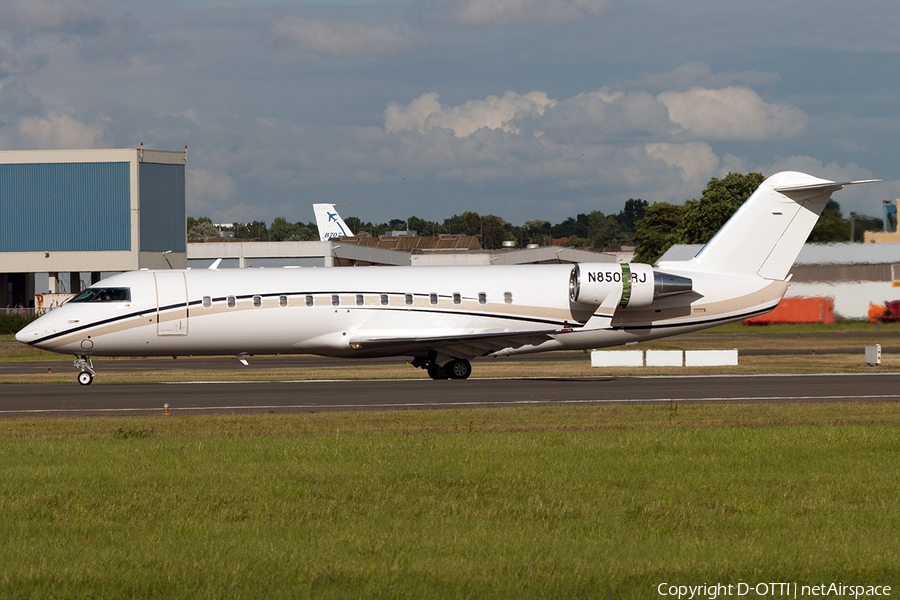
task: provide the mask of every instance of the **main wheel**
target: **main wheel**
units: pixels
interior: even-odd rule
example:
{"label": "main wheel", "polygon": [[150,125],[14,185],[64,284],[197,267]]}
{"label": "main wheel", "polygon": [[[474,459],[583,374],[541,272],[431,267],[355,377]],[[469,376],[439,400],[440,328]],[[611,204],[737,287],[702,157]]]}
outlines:
{"label": "main wheel", "polygon": [[470,376],[472,369],[470,362],[464,359],[460,359],[452,362],[448,365],[449,375],[451,379],[466,379]]}
{"label": "main wheel", "polygon": [[88,371],[83,371],[78,374],[77,378],[78,382],[82,385],[88,385],[92,383],[93,376]]}
{"label": "main wheel", "polygon": [[442,366],[435,363],[430,363],[427,368],[428,375],[435,380],[440,380],[449,378],[450,374],[446,366]]}

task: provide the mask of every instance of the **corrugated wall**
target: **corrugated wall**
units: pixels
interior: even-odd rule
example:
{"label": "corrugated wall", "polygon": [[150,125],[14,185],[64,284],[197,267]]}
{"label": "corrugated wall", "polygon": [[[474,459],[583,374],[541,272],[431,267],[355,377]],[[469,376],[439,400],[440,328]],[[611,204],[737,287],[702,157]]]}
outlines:
{"label": "corrugated wall", "polygon": [[130,251],[129,162],[106,163],[0,164],[0,252],[69,251]]}
{"label": "corrugated wall", "polygon": [[185,212],[185,168],[183,164],[179,165],[140,163],[140,243],[142,251],[170,251],[181,252],[186,251]]}

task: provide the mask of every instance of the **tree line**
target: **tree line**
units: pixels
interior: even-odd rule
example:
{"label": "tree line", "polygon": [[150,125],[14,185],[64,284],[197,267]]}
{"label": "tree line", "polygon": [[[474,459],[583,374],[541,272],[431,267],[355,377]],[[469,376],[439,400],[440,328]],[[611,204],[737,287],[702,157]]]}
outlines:
{"label": "tree line", "polygon": [[[343,220],[358,235],[378,236],[394,230],[412,230],[423,236],[458,234],[477,236],[485,249],[499,249],[504,241],[515,241],[520,248],[528,244],[550,245],[554,239],[564,239],[563,246],[600,249],[627,246],[635,246],[635,261],[652,264],[673,244],[705,244],[765,179],[761,173],[730,173],[722,178],[711,178],[699,199],[689,199],[682,205],[663,202],[650,203],[641,199],[628,199],[619,213],[606,215],[600,210],[580,214],[555,224],[540,219],[527,221],[521,226],[513,225],[499,216],[468,211],[448,218],[442,222],[430,221],[413,216],[376,224],[352,216]],[[830,200],[808,239],[809,242],[838,242],[861,241],[864,231],[881,231],[882,219],[852,214],[852,221],[844,218],[838,202]],[[262,241],[312,241],[320,239],[314,222],[290,222],[279,216],[269,226],[263,221],[233,224],[235,238]],[[209,217],[187,218],[188,239],[214,238],[220,234]]]}
{"label": "tree line", "polygon": [[[544,220],[531,220],[520,226],[513,225],[499,216],[468,211],[450,217],[441,222],[427,220],[412,216],[407,219],[393,219],[384,223],[365,222],[356,217],[346,217],[344,221],[356,235],[380,236],[387,232],[411,230],[422,236],[432,236],[444,234],[476,235],[485,249],[501,249],[503,241],[514,241],[521,246],[531,243],[550,245],[552,240],[566,238],[563,245],[580,247],[607,248],[628,245],[634,236],[636,222],[642,218],[648,202],[637,199],[629,199],[617,214],[607,215],[600,211],[569,217],[556,225]],[[240,239],[254,239],[260,241],[310,241],[319,239],[316,223],[290,223],[283,217],[277,217],[269,227],[263,220],[233,224],[234,237]],[[219,237],[218,229],[209,217],[187,217],[187,239],[206,239]]]}

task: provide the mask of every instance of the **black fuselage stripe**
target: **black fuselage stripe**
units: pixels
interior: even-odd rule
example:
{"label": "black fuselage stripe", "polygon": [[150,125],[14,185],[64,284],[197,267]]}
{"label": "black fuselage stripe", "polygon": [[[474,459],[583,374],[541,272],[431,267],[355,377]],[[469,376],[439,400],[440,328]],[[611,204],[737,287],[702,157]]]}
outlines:
{"label": "black fuselage stripe", "polygon": [[[407,312],[412,311],[448,315],[483,317],[499,320],[510,320],[528,323],[538,323],[556,326],[581,329],[583,324],[557,320],[482,312],[442,310],[411,306],[406,307],[370,305],[366,306],[345,305],[341,308],[360,310],[384,310],[398,312]],[[125,320],[144,317],[172,310],[202,305],[202,300],[193,300],[186,303],[172,304],[157,308],[151,308],[90,323],[43,337],[29,343],[36,344],[89,329]],[[683,322],[628,326],[613,326],[611,330],[626,331],[636,331],[687,327],[736,321],[766,313],[772,310],[777,303],[773,306],[752,311],[743,314],[716,318]],[[256,296],[275,297],[280,296],[331,295],[332,292],[296,293],[278,293],[241,295],[235,298],[247,299]],[[347,295],[358,293],[345,291],[340,293]],[[390,295],[402,296],[406,294],[394,293]],[[317,308],[327,308],[320,304]]]}
{"label": "black fuselage stripe", "polygon": [[[537,323],[563,327],[582,327],[577,323],[573,323],[563,320],[555,320],[504,314],[481,312],[442,310],[411,306],[407,307],[371,305],[366,306],[348,305],[339,306],[348,310],[381,310],[385,311],[430,313],[448,315],[485,317],[500,320],[510,320],[520,322]],[[186,304],[181,303],[164,306],[157,309],[147,309],[78,326],[61,332],[57,332],[28,343],[33,344],[41,343],[89,329],[117,322],[159,314],[171,310],[185,309],[189,306],[200,306],[203,301],[192,301]],[[331,306],[319,305],[315,307],[296,306],[295,308],[332,308]],[[252,294],[244,298],[253,298]],[[318,295],[325,295],[321,291]],[[268,307],[272,308],[284,308],[282,307]]]}

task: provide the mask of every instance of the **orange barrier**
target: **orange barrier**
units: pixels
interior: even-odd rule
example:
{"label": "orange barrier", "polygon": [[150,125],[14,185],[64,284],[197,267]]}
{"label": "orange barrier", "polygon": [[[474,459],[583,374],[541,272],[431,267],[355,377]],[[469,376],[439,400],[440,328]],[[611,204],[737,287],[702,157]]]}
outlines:
{"label": "orange barrier", "polygon": [[869,304],[868,315],[868,321],[874,323],[878,323],[900,321],[900,301],[886,301],[884,305]]}
{"label": "orange barrier", "polygon": [[766,314],[743,320],[744,325],[764,325],[780,323],[834,323],[834,299],[824,297],[812,297],[810,298],[784,298],[775,309]]}

